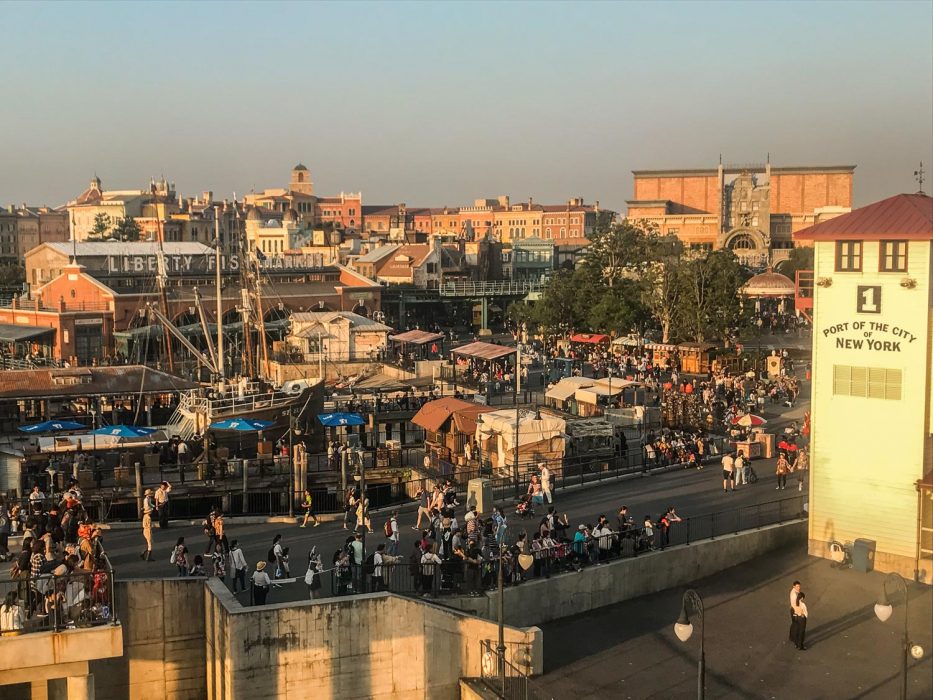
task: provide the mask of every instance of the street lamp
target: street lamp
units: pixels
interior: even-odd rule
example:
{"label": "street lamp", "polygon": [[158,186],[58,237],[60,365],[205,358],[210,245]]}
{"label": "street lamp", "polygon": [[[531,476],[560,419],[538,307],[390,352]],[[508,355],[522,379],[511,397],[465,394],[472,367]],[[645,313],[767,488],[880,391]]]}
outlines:
{"label": "street lamp", "polygon": [[683,594],[681,614],[674,626],[674,633],[681,642],[687,642],[693,634],[693,625],[690,621],[688,609],[692,609],[694,616],[699,617],[700,635],[700,649],[698,665],[697,692],[697,700],[704,700],[705,694],[705,659],[704,636],[704,626],[705,618],[703,602],[699,594],[694,589],[689,589]]}
{"label": "street lamp", "polygon": [[921,645],[911,643],[909,636],[909,593],[906,581],[900,574],[893,572],[888,574],[883,581],[880,598],[874,607],[874,611],[880,622],[885,622],[893,615],[893,607],[889,600],[887,591],[889,583],[894,583],[903,590],[905,603],[901,678],[901,691],[900,696],[901,700],[907,700],[907,683],[908,657],[912,656],[916,660],[922,658],[924,651]]}
{"label": "street lamp", "polygon": [[504,639],[504,555],[507,550],[506,546],[503,542],[499,547],[498,575],[497,579],[498,593],[497,609],[498,625],[498,640],[497,647],[499,680],[500,680],[503,697],[505,694],[505,653],[506,649]]}

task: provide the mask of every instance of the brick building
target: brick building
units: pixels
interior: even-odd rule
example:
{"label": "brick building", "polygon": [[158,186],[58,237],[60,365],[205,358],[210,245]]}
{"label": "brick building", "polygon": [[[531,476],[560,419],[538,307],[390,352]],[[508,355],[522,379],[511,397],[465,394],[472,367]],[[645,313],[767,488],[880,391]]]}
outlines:
{"label": "brick building", "polygon": [[[148,242],[106,242],[46,243],[30,251],[25,260],[30,292],[0,308],[0,323],[38,330],[55,328],[54,340],[48,346],[53,358],[86,365],[117,352],[120,339],[125,344],[154,322],[145,315],[147,304],[162,306],[156,278],[158,270],[158,243]],[[295,311],[350,311],[370,316],[381,307],[381,287],[375,282],[347,268],[336,265],[322,266],[313,256],[281,255],[267,257],[261,264],[263,313],[268,329]],[[199,333],[195,308],[195,290],[199,287],[208,319],[215,322],[215,251],[197,242],[163,243],[166,274],[165,314],[179,327],[188,327],[195,338]],[[233,332],[242,327],[239,308],[243,303],[240,281],[240,261],[234,254],[221,257],[223,323]]]}
{"label": "brick building", "polygon": [[634,170],[634,196],[628,203],[628,220],[641,221],[657,229],[661,234],[675,234],[688,245],[711,249],[728,247],[752,266],[777,265],[786,258],[794,245],[792,233],[851,211],[854,165],[830,166],[776,167],[767,165],[723,166],[713,169],[685,170]]}

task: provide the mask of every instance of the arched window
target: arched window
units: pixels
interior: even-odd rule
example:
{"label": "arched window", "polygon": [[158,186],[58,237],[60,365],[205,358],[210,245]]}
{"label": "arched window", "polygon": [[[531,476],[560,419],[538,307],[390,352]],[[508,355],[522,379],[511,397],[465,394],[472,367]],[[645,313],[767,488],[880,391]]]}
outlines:
{"label": "arched window", "polygon": [[743,233],[735,236],[730,243],[730,248],[733,250],[754,250],[758,247],[754,239],[748,234]]}

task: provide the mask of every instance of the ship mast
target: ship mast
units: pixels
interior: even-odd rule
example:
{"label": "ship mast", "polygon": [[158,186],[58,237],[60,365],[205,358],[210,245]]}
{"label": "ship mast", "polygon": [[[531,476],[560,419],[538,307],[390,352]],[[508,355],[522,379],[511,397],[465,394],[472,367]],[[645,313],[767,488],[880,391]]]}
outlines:
{"label": "ship mast", "polygon": [[215,214],[215,275],[216,297],[216,322],[217,326],[216,347],[216,364],[218,372],[218,382],[223,383],[225,378],[224,365],[224,349],[222,324],[223,316],[222,303],[221,250],[220,225],[219,219],[220,215],[219,207],[215,206],[214,210]]}
{"label": "ship mast", "polygon": [[[168,318],[168,309],[166,288],[167,278],[167,270],[163,244],[163,230],[161,213],[158,206],[158,202],[156,202],[156,215],[158,228],[157,277],[160,295],[161,313]],[[167,327],[163,323],[163,330],[165,346],[168,359],[168,364],[170,373],[174,373],[174,368],[173,353],[171,339],[171,335]]]}

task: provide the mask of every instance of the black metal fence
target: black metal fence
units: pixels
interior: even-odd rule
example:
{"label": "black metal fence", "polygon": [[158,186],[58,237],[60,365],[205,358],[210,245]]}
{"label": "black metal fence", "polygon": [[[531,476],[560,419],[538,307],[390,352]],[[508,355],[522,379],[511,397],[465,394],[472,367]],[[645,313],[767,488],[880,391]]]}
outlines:
{"label": "black metal fence", "polygon": [[5,574],[0,580],[0,635],[6,636],[36,632],[57,631],[116,623],[116,615],[114,603],[114,574],[112,568],[89,571],[79,568],[68,570],[63,564],[57,567],[58,573],[41,573],[35,576],[27,570],[11,578]]}
{"label": "black metal fence", "polygon": [[481,679],[484,685],[498,697],[503,700],[532,700],[538,696],[533,690],[529,676],[510,662],[496,647],[491,640],[481,640]]}
{"label": "black metal fence", "polygon": [[[660,515],[648,526],[643,522],[614,523],[602,525],[596,523],[568,523],[555,529],[548,539],[524,537],[524,545],[518,544],[524,528],[512,524],[501,536],[501,542],[507,545],[501,558],[497,541],[479,537],[476,549],[469,545],[469,536],[465,535],[462,549],[434,547],[437,551],[426,554],[413,544],[407,551],[380,553],[380,562],[371,555],[362,563],[354,562],[352,549],[338,551],[333,561],[326,562],[320,574],[316,597],[343,596],[382,591],[417,597],[479,596],[497,588],[499,565],[503,566],[503,579],[506,586],[520,585],[525,581],[579,571],[620,559],[637,557],[646,553],[760,528],[806,517],[804,494],[797,494],[788,498],[693,516],[664,524]],[[371,540],[383,541],[381,536],[370,536],[367,549],[374,550]]]}

